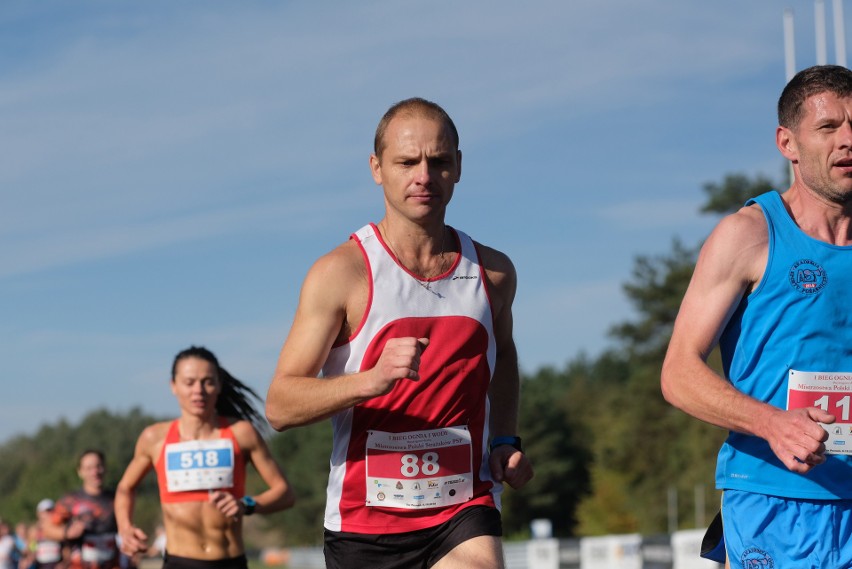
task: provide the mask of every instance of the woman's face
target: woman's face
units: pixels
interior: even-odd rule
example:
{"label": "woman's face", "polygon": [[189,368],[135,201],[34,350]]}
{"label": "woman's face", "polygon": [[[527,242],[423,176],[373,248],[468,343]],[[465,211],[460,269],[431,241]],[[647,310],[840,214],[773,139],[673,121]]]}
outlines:
{"label": "woman's face", "polygon": [[216,403],[221,387],[216,368],[212,363],[197,357],[186,357],[177,362],[171,386],[182,412],[195,416],[204,417],[214,416]]}

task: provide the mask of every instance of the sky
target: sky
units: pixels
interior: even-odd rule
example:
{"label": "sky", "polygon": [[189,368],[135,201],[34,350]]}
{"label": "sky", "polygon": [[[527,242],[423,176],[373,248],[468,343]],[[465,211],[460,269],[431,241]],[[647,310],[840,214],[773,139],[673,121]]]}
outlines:
{"label": "sky", "polygon": [[[364,224],[381,220],[384,201],[367,168],[375,125],[390,104],[415,95],[441,103],[459,128],[464,167],[446,221],[511,257],[519,274],[514,333],[524,374],[615,347],[609,328],[636,316],[623,290],[637,257],[669,254],[675,239],[691,247],[703,240],[719,219],[700,213],[706,184],[733,172],[781,180],[786,166],[774,146],[775,104],[785,81],[783,9],[794,10],[796,70],[817,64],[812,0],[686,2],[675,0],[442,1],[366,0],[360,2],[151,0],[143,2],[6,0],[0,4],[0,365],[0,442],[64,419],[74,424],[95,408],[122,413],[134,407],[163,418],[179,412],[168,386],[172,357],[190,344],[209,347],[227,369],[264,396],[295,311],[302,280],[313,262]],[[832,2],[826,2],[829,63],[835,63]],[[852,6],[842,20],[852,28]]]}

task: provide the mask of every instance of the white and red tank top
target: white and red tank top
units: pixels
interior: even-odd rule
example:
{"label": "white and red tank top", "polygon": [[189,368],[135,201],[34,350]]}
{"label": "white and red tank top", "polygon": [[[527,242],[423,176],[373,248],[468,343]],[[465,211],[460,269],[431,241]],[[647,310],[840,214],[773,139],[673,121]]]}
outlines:
{"label": "white and red tank top", "polygon": [[473,241],[461,231],[453,230],[460,252],[449,270],[426,281],[406,269],[383,241],[375,225],[369,224],[352,235],[364,254],[370,282],[369,301],[360,325],[347,342],[333,347],[323,367],[323,378],[355,373],[374,367],[387,340],[396,337],[427,337],[430,343],[421,356],[418,381],[400,380],[389,393],[340,412],[332,418],[334,434],[324,527],[328,530],[373,534],[406,532],[442,524],[466,506],[480,505],[498,507],[502,486],[492,480],[487,459],[489,408],[488,391],[496,359],[492,312],[484,275]]}

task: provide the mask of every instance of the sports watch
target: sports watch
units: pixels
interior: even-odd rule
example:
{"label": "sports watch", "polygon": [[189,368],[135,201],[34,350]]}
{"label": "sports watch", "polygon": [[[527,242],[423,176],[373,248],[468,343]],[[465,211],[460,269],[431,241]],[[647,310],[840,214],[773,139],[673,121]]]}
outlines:
{"label": "sports watch", "polygon": [[255,511],[257,503],[253,497],[249,496],[245,496],[240,499],[244,507],[243,515],[247,516],[252,515]]}
{"label": "sports watch", "polygon": [[508,445],[513,447],[519,451],[523,452],[522,441],[520,437],[516,436],[497,436],[492,439],[488,449],[492,451],[498,446],[504,445]]}

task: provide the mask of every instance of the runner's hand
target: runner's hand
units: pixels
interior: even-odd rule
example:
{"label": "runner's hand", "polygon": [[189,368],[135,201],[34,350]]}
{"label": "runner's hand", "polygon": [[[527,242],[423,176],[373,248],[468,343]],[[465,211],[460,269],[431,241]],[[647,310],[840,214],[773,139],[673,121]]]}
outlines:
{"label": "runner's hand", "polygon": [[231,493],[220,491],[211,491],[209,494],[209,502],[213,504],[224,516],[236,519],[242,515],[243,510],[240,502]]}
{"label": "runner's hand", "polygon": [[132,556],[138,553],[145,553],[148,551],[147,536],[140,528],[134,527],[130,527],[129,530],[120,533],[121,551],[127,555]]}
{"label": "runner's hand", "polygon": [[82,537],[86,530],[87,525],[86,522],[80,519],[76,519],[69,522],[64,531],[64,539],[73,541]]}
{"label": "runner's hand", "polygon": [[534,475],[533,469],[531,463],[524,453],[509,445],[501,445],[494,448],[489,457],[489,464],[492,476],[497,482],[505,482],[515,489],[520,488],[528,482]]}
{"label": "runner's hand", "polygon": [[770,416],[766,426],[767,435],[765,437],[774,453],[789,470],[800,473],[806,473],[816,466],[825,462],[826,458],[825,453],[826,448],[824,442],[828,438],[828,434],[818,423],[834,423],[836,419],[833,415],[819,408],[810,407],[790,410],[782,410]]}
{"label": "runner's hand", "polygon": [[368,377],[368,388],[371,398],[384,395],[390,392],[398,380],[403,379],[419,380],[419,374],[421,355],[429,343],[429,339],[425,338],[404,337],[402,338],[391,338],[386,342],[378,361]]}

